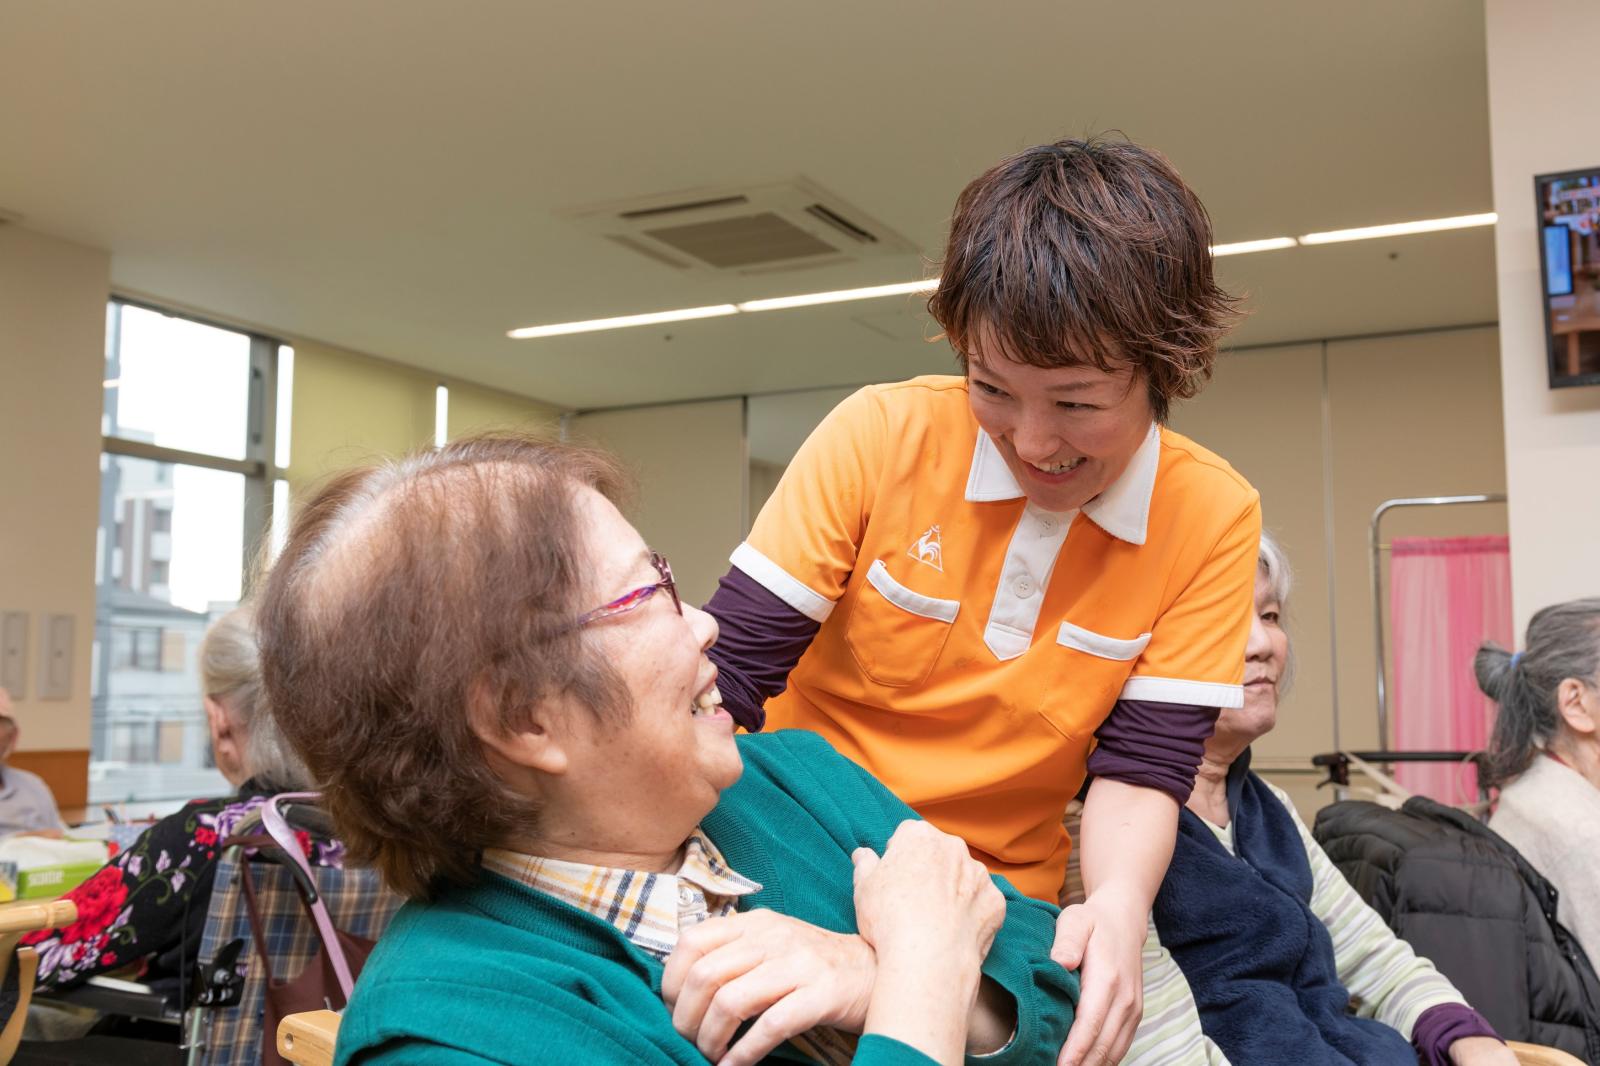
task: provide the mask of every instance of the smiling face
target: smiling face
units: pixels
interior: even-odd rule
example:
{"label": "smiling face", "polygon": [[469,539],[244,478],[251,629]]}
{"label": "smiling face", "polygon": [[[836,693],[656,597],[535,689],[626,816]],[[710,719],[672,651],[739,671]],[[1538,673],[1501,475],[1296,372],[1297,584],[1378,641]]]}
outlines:
{"label": "smiling face", "polygon": [[[1146,439],[1155,418],[1143,379],[1127,368],[1107,372],[1091,366],[1035,367],[1000,354],[980,350],[967,353],[969,400],[974,417],[992,440],[1029,501],[1052,513],[1078,509],[1116,482]],[[987,331],[980,331],[979,349],[986,347]]]}
{"label": "smiling face", "polygon": [[1284,677],[1288,659],[1288,636],[1281,623],[1282,605],[1277,601],[1270,578],[1264,568],[1258,566],[1254,593],[1254,615],[1246,652],[1243,708],[1223,710],[1218,719],[1215,736],[1218,741],[1232,740],[1240,749],[1271,730],[1276,724],[1279,689]]}
{"label": "smiling face", "polygon": [[[584,631],[625,684],[630,708],[619,721],[606,723],[585,712],[569,714],[561,729],[566,766],[559,783],[565,828],[596,850],[660,837],[678,844],[715,805],[721,791],[739,779],[742,769],[731,716],[719,706],[715,668],[704,654],[717,637],[717,625],[709,615],[685,603],[680,615],[666,589],[659,589],[630,610],[589,622]],[[591,585],[595,608],[662,581],[641,536],[605,497],[584,487],[575,502],[594,574]]]}

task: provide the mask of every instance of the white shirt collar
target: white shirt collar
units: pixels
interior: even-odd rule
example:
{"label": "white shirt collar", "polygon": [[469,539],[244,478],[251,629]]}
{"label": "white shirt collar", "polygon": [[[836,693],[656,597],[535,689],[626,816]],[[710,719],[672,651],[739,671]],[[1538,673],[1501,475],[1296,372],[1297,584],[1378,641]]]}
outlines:
{"label": "white shirt collar", "polygon": [[[1149,433],[1117,480],[1083,507],[1083,512],[1106,532],[1128,543],[1142,546],[1146,540],[1149,511],[1160,458],[1160,426],[1153,422]],[[1025,495],[992,439],[979,428],[965,496],[968,502],[990,502],[1016,499]]]}

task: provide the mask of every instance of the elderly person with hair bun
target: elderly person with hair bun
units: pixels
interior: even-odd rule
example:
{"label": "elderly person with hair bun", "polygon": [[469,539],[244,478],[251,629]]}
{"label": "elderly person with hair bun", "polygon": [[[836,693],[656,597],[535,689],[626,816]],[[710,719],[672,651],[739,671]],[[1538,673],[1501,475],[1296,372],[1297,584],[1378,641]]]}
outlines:
{"label": "elderly person with hair bun", "polygon": [[1489,642],[1480,648],[1474,663],[1480,688],[1500,705],[1491,744],[1490,782],[1500,785],[1498,805],[1488,824],[1554,885],[1558,892],[1558,920],[1575,934],[1591,960],[1600,960],[1600,598],[1587,598],[1554,605],[1538,611],[1529,622],[1524,650],[1514,655]]}
{"label": "elderly person with hair bun", "polygon": [[1514,1066],[1517,1059],[1444,976],[1395,935],[1344,879],[1304,826],[1287,795],[1250,771],[1250,745],[1273,728],[1292,657],[1283,619],[1292,580],[1285,556],[1272,537],[1262,534],[1255,584],[1253,622],[1247,647],[1244,707],[1224,710],[1206,747],[1195,790],[1181,814],[1174,859],[1156,898],[1145,958],[1145,1015],[1125,1063],[1296,1063],[1305,1066],[1470,1066]]}
{"label": "elderly person with hair bun", "polygon": [[[39,953],[38,985],[53,988],[75,987],[94,975],[143,962],[142,980],[152,984],[184,979],[183,965],[195,966],[223,839],[270,795],[310,787],[309,774],[280,738],[264,697],[251,610],[241,606],[218,620],[204,638],[198,656],[202,692],[217,767],[237,790],[233,795],[192,802],[148,828],[130,847],[65,897],[77,902],[79,919],[72,925],[30,933],[21,940]],[[309,857],[317,865],[338,865],[341,850],[335,842],[308,840]]]}
{"label": "elderly person with hair bun", "polygon": [[706,652],[718,635],[712,617],[679,600],[671,570],[618,512],[619,472],[603,455],[550,442],[500,435],[459,441],[397,463],[342,473],[306,504],[259,600],[265,679],[285,732],[315,772],[342,840],[410,900],[392,922],[363,971],[340,1027],[336,1063],[515,1062],[745,1064],[773,1056],[822,1063],[951,1063],[969,1051],[999,1063],[1053,1062],[1071,1023],[1077,978],[1047,958],[1057,911],[992,879],[961,842],[930,827],[870,776],[809,732],[736,736]]}

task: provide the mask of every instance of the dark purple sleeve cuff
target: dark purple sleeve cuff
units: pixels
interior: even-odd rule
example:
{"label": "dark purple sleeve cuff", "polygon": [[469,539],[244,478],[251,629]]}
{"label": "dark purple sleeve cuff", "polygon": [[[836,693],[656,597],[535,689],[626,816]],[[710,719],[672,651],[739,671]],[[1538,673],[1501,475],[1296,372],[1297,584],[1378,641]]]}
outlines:
{"label": "dark purple sleeve cuff", "polygon": [[1448,1048],[1456,1041],[1471,1037],[1485,1037],[1502,1040],[1486,1020],[1467,1005],[1450,1003],[1437,1005],[1426,1010],[1420,1015],[1413,1031],[1412,1042],[1422,1066],[1452,1066]]}
{"label": "dark purple sleeve cuff", "polygon": [[1219,708],[1141,700],[1119,700],[1095,734],[1099,742],[1087,763],[1088,774],[1167,792],[1181,805],[1189,798],[1203,754],[1205,744],[1213,732]]}
{"label": "dark purple sleeve cuff", "polygon": [[726,573],[704,609],[717,620],[720,636],[707,654],[718,670],[718,685],[725,707],[739,725],[752,732],[760,731],[765,722],[764,702],[785,690],[788,677],[820,628],[819,623],[805,616],[735,566]]}

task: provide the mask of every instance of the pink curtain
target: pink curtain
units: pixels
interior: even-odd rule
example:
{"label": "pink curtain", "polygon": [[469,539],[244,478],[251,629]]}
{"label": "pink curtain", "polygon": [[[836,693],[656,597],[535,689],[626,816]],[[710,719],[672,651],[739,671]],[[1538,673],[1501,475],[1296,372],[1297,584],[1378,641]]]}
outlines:
{"label": "pink curtain", "polygon": [[[1474,751],[1486,746],[1495,707],[1477,688],[1472,667],[1474,652],[1485,638],[1513,649],[1508,538],[1502,535],[1447,538],[1396,538],[1392,543],[1390,575],[1390,625],[1394,684],[1389,701],[1394,749]],[[1450,805],[1477,800],[1476,771],[1470,766],[1395,764],[1395,778],[1406,788]]]}

